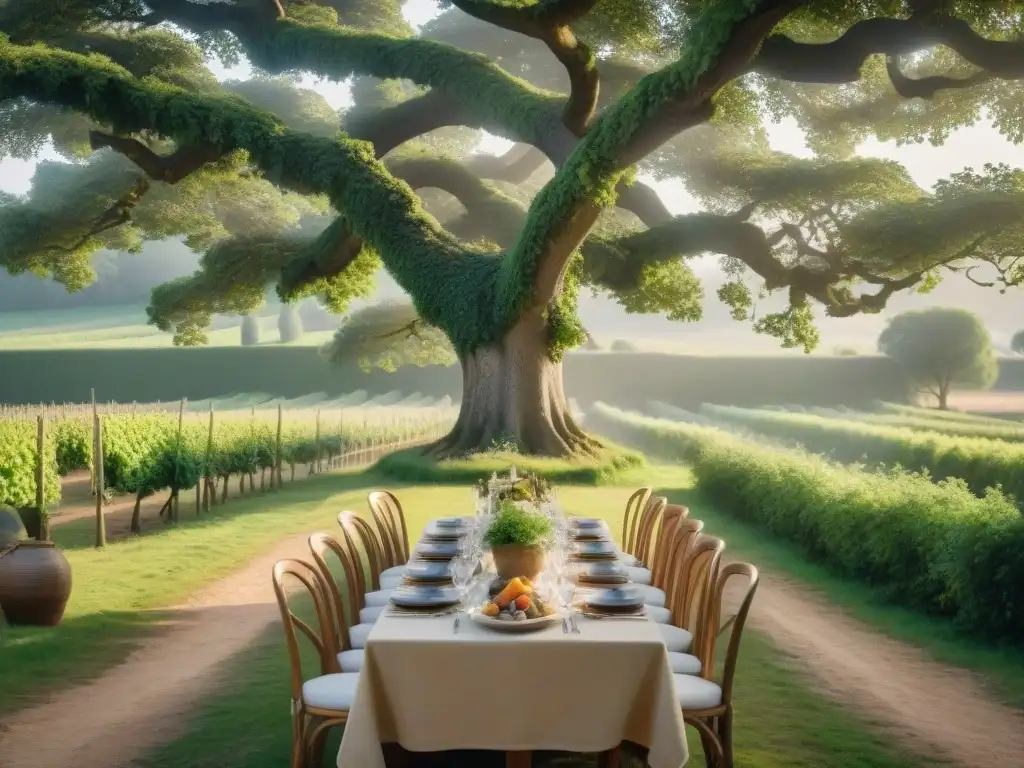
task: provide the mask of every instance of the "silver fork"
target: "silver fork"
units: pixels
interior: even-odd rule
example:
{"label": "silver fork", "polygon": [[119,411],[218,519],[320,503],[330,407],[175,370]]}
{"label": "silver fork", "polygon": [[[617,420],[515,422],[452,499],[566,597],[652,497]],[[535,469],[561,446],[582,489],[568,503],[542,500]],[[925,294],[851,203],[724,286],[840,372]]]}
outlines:
{"label": "silver fork", "polygon": [[575,617],[575,610],[570,607],[570,612],[569,619],[571,627],[572,632],[576,634],[580,634],[580,631],[577,625]]}
{"label": "silver fork", "polygon": [[453,626],[453,634],[457,634],[460,627],[460,623],[461,613],[456,613]]}

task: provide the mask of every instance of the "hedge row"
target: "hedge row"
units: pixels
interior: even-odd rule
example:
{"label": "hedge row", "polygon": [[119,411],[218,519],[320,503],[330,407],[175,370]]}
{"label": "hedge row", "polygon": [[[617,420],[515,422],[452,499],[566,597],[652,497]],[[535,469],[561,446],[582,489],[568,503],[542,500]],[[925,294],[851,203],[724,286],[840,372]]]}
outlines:
{"label": "hedge row", "polygon": [[599,404],[588,414],[587,427],[659,456],[692,463],[700,490],[712,501],[732,513],[800,546],[810,556],[841,574],[879,588],[893,600],[927,613],[952,617],[961,628],[991,638],[1022,641],[1024,629],[1024,520],[1010,499],[994,489],[980,498],[972,494],[961,480],[951,479],[933,483],[927,477],[902,470],[883,472],[841,466],[803,451],[764,447],[716,428],[644,417]]}
{"label": "hedge row", "polygon": [[716,420],[741,426],[775,438],[799,443],[811,451],[844,463],[864,462],[870,465],[904,468],[925,473],[936,479],[961,478],[976,495],[982,496],[989,488],[998,487],[1018,500],[1024,501],[1024,445],[999,440],[948,436],[936,433],[805,414],[706,405],[701,408],[702,413]]}
{"label": "hedge row", "polygon": [[873,411],[884,414],[891,414],[921,418],[926,418],[958,423],[985,424],[1007,427],[1013,427],[1022,428],[1021,424],[1012,419],[1002,418],[981,414],[950,410],[942,410],[881,401],[872,402]]}

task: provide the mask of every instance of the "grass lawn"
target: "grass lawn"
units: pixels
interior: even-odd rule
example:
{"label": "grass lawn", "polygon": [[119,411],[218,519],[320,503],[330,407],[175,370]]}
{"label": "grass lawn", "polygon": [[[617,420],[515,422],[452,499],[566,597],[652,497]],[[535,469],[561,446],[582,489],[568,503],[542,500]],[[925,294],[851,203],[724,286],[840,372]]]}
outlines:
{"label": "grass lawn", "polygon": [[658,485],[658,493],[691,508],[691,517],[704,520],[706,529],[727,540],[729,556],[738,556],[768,570],[793,579],[819,591],[825,602],[841,608],[851,616],[872,626],[891,637],[917,647],[937,661],[978,672],[994,694],[1010,705],[1024,708],[1024,656],[1017,650],[992,647],[957,632],[950,621],[931,617],[886,602],[880,593],[867,586],[838,577],[821,564],[813,563],[797,548],[733,518],[702,497],[690,479],[678,485]]}
{"label": "grass lawn", "polygon": [[[869,724],[812,690],[785,655],[764,638],[748,630],[743,648],[737,687],[737,767],[744,768],[898,768],[936,765],[936,760],[912,758],[875,733]],[[190,718],[181,737],[153,751],[139,763],[139,768],[278,768],[288,761],[290,728],[287,717],[288,665],[281,628],[275,626],[227,668],[217,694],[207,697]],[[635,487],[601,487],[559,486],[559,500],[568,511],[604,517],[616,532],[620,527],[624,501]],[[466,488],[405,488],[401,497],[411,515],[410,538],[416,538],[425,519],[454,511],[469,498]],[[438,755],[434,764],[448,768],[499,768],[504,765],[502,755],[474,753],[463,755]],[[677,469],[656,467],[648,469],[648,481],[660,487],[685,487],[688,474]],[[536,763],[547,768],[592,765],[586,758],[542,757]],[[698,737],[691,733],[691,766],[703,766]],[[324,765],[333,765],[340,737],[336,733],[328,747]]]}

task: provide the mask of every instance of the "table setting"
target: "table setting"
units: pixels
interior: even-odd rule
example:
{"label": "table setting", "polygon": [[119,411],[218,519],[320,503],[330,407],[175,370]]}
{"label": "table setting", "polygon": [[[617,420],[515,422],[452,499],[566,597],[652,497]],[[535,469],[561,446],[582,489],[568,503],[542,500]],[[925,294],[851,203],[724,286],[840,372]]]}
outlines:
{"label": "table setting", "polygon": [[413,752],[435,752],[459,749],[527,750],[606,751],[627,740],[650,747],[651,768],[680,768],[686,761],[685,737],[665,648],[657,628],[644,615],[643,600],[632,588],[603,520],[565,517],[550,486],[532,474],[520,479],[513,469],[506,478],[493,477],[474,486],[473,515],[435,519],[426,525],[400,584],[367,639],[365,663],[339,754],[338,766],[385,768],[380,744],[396,743]]}

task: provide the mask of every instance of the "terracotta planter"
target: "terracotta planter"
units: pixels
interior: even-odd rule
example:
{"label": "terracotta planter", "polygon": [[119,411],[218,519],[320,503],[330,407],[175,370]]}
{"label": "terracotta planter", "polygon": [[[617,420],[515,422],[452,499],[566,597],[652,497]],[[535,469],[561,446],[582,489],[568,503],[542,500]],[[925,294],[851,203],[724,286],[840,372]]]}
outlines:
{"label": "terracotta planter", "polygon": [[34,626],[55,626],[60,623],[71,591],[72,582],[70,565],[60,550],[51,542],[27,540],[14,543],[0,550],[0,607],[8,623],[13,625]]}
{"label": "terracotta planter", "polygon": [[543,549],[536,547],[524,547],[516,545],[504,545],[491,548],[495,567],[499,578],[507,580],[519,576],[523,576],[531,580],[535,579],[544,568],[545,553]]}

